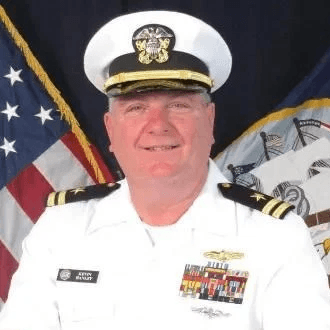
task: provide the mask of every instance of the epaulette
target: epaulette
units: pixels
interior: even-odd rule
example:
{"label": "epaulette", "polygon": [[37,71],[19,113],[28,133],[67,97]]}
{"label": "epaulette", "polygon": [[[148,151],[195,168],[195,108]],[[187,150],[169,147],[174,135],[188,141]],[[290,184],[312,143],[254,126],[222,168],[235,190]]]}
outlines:
{"label": "epaulette", "polygon": [[90,186],[77,188],[64,191],[54,192],[50,193],[47,199],[46,206],[49,207],[57,205],[62,205],[68,203],[76,202],[81,201],[85,201],[96,198],[100,198],[104,197],[108,195],[119,188],[121,184],[115,183],[106,183]]}
{"label": "epaulette", "polygon": [[272,216],[278,219],[283,219],[287,213],[291,210],[295,208],[295,206],[291,204],[273,197],[251,189],[237,184],[231,183],[219,183],[218,187],[224,197],[249,207],[260,211],[265,214]]}

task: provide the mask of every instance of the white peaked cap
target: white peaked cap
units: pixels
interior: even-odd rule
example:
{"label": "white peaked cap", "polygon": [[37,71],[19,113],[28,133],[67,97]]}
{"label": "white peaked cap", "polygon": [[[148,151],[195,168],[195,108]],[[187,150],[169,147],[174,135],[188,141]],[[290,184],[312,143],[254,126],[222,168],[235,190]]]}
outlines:
{"label": "white peaked cap", "polygon": [[[230,51],[226,43],[218,32],[211,26],[199,19],[183,13],[168,11],[144,11],[120,16],[105,24],[93,37],[87,46],[84,58],[84,69],[88,78],[96,88],[105,93],[111,88],[138,81],[155,81],[160,80],[202,84],[206,86],[210,92],[214,92],[224,84],[231,72],[232,59]],[[142,42],[137,46],[136,41]],[[168,39],[166,44],[163,39]]]}

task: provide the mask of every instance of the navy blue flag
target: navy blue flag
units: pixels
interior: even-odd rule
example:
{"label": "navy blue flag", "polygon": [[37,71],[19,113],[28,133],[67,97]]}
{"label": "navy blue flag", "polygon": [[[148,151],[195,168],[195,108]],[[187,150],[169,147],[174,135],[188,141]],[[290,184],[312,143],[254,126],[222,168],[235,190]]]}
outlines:
{"label": "navy blue flag", "polygon": [[[287,97],[277,108],[281,109],[272,113],[257,122],[220,154],[216,158],[216,163],[228,179],[296,205],[295,212],[305,219],[306,224],[309,228],[315,246],[329,275],[329,286],[330,284],[330,145],[330,48],[310,75],[305,78]],[[253,164],[257,164],[247,172],[239,173],[229,170],[243,164]]]}
{"label": "navy blue flag", "polygon": [[289,94],[276,108],[279,109],[296,106],[302,103],[307,100],[312,99],[316,99],[329,98],[330,94],[330,78],[329,74],[330,70],[330,48],[329,48],[316,66],[311,73],[302,80]]}

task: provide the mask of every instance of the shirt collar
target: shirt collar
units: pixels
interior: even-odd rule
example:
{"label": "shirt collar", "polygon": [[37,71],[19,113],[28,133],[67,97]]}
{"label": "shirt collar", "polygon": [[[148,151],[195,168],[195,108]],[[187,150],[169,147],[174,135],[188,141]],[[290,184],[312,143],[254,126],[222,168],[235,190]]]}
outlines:
{"label": "shirt collar", "polygon": [[236,208],[235,203],[223,197],[217,186],[220,183],[229,182],[220,171],[216,164],[210,159],[209,162],[209,167],[208,176],[204,186],[201,192],[192,205],[179,221],[184,220],[184,217],[189,217],[190,221],[188,222],[190,227],[200,231],[223,236],[224,235],[236,235],[237,233]]}
{"label": "shirt collar", "polygon": [[[228,181],[220,171],[214,162],[210,158],[209,163],[208,177],[202,190],[192,205],[180,219],[178,225],[188,228],[192,228],[203,231],[223,235],[235,235],[237,228],[235,213],[235,204],[231,201],[223,198],[216,184]],[[120,189],[119,189],[108,196],[94,203],[95,207],[93,214],[92,219],[88,228],[88,233],[105,226],[113,226],[122,223],[129,223],[135,225],[141,225],[141,221],[131,201],[128,184],[126,180],[122,180]]]}
{"label": "shirt collar", "polygon": [[94,210],[90,224],[88,228],[88,234],[102,227],[114,226],[123,223],[127,223],[129,219],[130,222],[137,223],[140,221],[139,217],[131,201],[128,184],[125,178],[124,180],[118,182],[121,186],[120,188],[111,194],[100,200],[95,202],[94,206]]}

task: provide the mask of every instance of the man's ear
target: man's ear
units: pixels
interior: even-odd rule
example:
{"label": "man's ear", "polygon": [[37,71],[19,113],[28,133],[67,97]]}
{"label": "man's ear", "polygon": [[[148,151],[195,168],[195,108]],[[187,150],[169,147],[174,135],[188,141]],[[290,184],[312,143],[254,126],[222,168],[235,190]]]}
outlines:
{"label": "man's ear", "polygon": [[215,104],[213,102],[209,102],[211,103],[208,103],[207,108],[208,106],[207,112],[208,110],[208,115],[210,122],[213,128],[214,124],[215,118]]}
{"label": "man's ear", "polygon": [[[113,131],[113,119],[111,114],[108,110],[104,115],[104,121],[105,127],[111,144],[111,139]],[[110,143],[109,149],[111,152],[111,145]]]}
{"label": "man's ear", "polygon": [[111,139],[112,132],[113,130],[112,121],[112,117],[110,112],[109,111],[104,114],[104,122],[107,132],[109,138]]}
{"label": "man's ear", "polygon": [[214,144],[215,142],[215,141],[213,133],[214,129],[215,115],[215,104],[212,102],[211,102],[207,104],[207,113],[209,121],[211,128],[213,142],[211,143]]}

